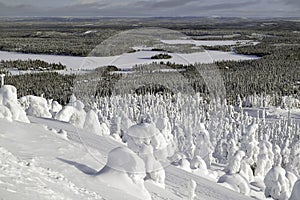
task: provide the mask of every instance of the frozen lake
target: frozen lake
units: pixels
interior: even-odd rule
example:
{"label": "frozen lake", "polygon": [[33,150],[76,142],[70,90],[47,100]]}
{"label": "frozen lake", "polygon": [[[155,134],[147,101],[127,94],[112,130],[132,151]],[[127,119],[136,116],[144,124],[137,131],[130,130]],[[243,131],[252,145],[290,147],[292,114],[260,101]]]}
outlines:
{"label": "frozen lake", "polygon": [[121,69],[127,69],[131,68],[136,65],[162,61],[167,62],[167,61],[174,62],[178,64],[183,64],[204,63],[206,64],[216,62],[214,61],[233,60],[244,60],[257,59],[260,57],[246,55],[242,55],[231,52],[213,51],[209,50],[204,52],[199,52],[186,54],[178,53],[167,53],[173,57],[170,59],[151,59],[151,56],[162,53],[163,52],[157,51],[142,50],[132,53],[126,53],[118,56],[102,57],[86,57],[66,56],[56,55],[34,54],[28,54],[12,52],[0,51],[0,60],[26,60],[30,59],[34,60],[37,59],[45,61],[49,63],[60,63],[67,66],[67,70],[61,72],[64,73],[72,73],[80,71],[92,70],[98,67],[110,65],[114,65]]}

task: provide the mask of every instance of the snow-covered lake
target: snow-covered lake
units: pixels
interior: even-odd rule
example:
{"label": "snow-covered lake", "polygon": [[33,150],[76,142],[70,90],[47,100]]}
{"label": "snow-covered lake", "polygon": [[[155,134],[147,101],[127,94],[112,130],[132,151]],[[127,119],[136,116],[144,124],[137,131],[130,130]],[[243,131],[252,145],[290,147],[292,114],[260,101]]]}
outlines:
{"label": "snow-covered lake", "polygon": [[216,61],[229,60],[245,60],[256,59],[260,58],[255,56],[243,55],[237,54],[233,52],[211,51],[199,52],[186,54],[178,53],[167,53],[173,57],[170,59],[159,59],[155,60],[151,59],[151,56],[162,53],[163,52],[157,51],[142,50],[134,53],[126,53],[118,56],[102,57],[86,57],[66,56],[56,55],[34,54],[28,54],[12,52],[0,51],[0,60],[26,60],[30,59],[34,60],[37,59],[45,61],[49,63],[60,63],[67,66],[67,70],[61,73],[72,73],[80,71],[91,70],[101,66],[114,65],[121,69],[127,69],[131,68],[136,65],[150,63],[155,62],[168,61],[173,62],[179,64],[208,63],[212,63]]}

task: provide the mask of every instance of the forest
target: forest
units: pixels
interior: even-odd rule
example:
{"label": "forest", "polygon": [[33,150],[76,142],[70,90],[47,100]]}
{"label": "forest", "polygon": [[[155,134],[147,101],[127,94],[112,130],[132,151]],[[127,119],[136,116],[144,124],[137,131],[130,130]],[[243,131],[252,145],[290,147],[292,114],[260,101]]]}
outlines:
{"label": "forest", "polygon": [[[0,24],[0,50],[15,51],[30,53],[41,53],[85,56],[97,45],[107,38],[121,31],[133,28],[161,25],[163,27],[178,30],[196,40],[225,39],[250,39],[258,41],[258,45],[236,46],[216,46],[212,47],[204,46],[204,49],[225,50],[248,55],[255,55],[262,58],[256,60],[240,61],[223,61],[205,65],[191,65],[187,66],[179,65],[168,62],[154,65],[158,68],[170,68],[180,70],[175,73],[183,76],[174,76],[174,72],[161,72],[152,70],[149,74],[149,79],[156,79],[152,77],[161,77],[169,83],[145,83],[143,87],[139,86],[134,90],[140,93],[155,92],[156,88],[160,91],[174,91],[172,84],[181,83],[186,84],[197,92],[208,95],[209,91],[199,71],[208,70],[213,65],[217,66],[222,76],[226,90],[227,100],[234,103],[238,96],[245,97],[252,95],[274,95],[273,105],[280,105],[280,97],[284,95],[299,98],[300,91],[300,70],[299,65],[300,57],[299,34],[300,26],[297,22],[285,20],[270,21],[266,20],[246,20],[232,18],[223,20],[212,19],[207,21],[200,18],[182,19],[172,19],[164,18],[158,20],[126,19],[118,21],[110,19],[78,20],[74,19],[67,22],[63,20],[58,23],[51,21],[36,20],[30,21],[25,20],[19,21],[2,20]],[[67,98],[72,92],[74,84],[75,75],[62,75],[50,72],[45,73],[11,76],[7,76],[7,83],[15,85],[19,92],[19,97],[28,94],[40,95],[44,92],[48,99],[52,98],[63,104],[67,103]],[[128,82],[139,82],[137,76],[125,74],[115,74],[110,72],[118,70],[111,65],[108,73],[100,73],[103,79],[97,90],[97,96],[110,95],[114,92],[115,84],[126,78]],[[47,64],[42,61],[32,61],[11,61],[1,62],[2,67],[17,66],[21,69],[36,69],[43,68],[51,70],[66,68],[60,64]],[[78,75],[77,79],[85,79],[90,75]],[[148,70],[149,66],[141,66],[134,69],[144,69]],[[266,26],[264,22],[273,22]],[[32,26],[25,26],[30,22]],[[13,31],[18,28],[21,31]]]}

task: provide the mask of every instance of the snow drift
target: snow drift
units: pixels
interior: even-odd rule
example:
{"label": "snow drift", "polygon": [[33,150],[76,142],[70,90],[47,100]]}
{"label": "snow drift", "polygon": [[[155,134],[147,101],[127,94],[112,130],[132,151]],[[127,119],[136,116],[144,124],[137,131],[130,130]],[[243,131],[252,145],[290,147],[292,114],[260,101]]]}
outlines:
{"label": "snow drift", "polygon": [[144,177],[146,176],[145,171],[145,165],[142,159],[129,149],[125,147],[117,147],[109,152],[108,157],[107,163],[104,168],[100,170],[97,177],[106,183],[114,187],[136,196],[139,199],[147,200],[152,198],[146,189],[144,185]]}

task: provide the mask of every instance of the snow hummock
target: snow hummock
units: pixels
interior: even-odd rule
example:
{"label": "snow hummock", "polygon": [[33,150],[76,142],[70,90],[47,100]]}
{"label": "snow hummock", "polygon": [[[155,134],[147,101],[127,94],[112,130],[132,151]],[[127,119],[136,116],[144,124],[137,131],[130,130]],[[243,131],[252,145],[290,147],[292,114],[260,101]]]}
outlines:
{"label": "snow hummock", "polygon": [[83,127],[85,124],[86,113],[84,109],[84,104],[80,101],[73,95],[70,98],[70,100],[67,106],[66,106],[56,114],[55,119],[66,122],[68,122],[79,128],[83,128]]}
{"label": "snow hummock", "polygon": [[241,193],[245,195],[249,195],[250,193],[250,186],[247,180],[241,175],[237,173],[233,174],[226,174],[220,177],[218,181],[218,183],[220,183],[224,186],[237,192]]}
{"label": "snow hummock", "polygon": [[289,199],[290,200],[300,200],[300,180],[297,180],[294,185],[293,188],[292,193]]}
{"label": "snow hummock", "polygon": [[98,174],[98,178],[99,178],[106,183],[113,187],[123,190],[128,193],[133,195],[140,199],[147,200],[152,198],[149,193],[146,189],[144,185],[144,177],[146,176],[145,169],[145,165],[142,159],[129,149],[125,147],[119,147],[110,151],[108,155],[108,159],[107,163],[104,168],[100,170]]}

